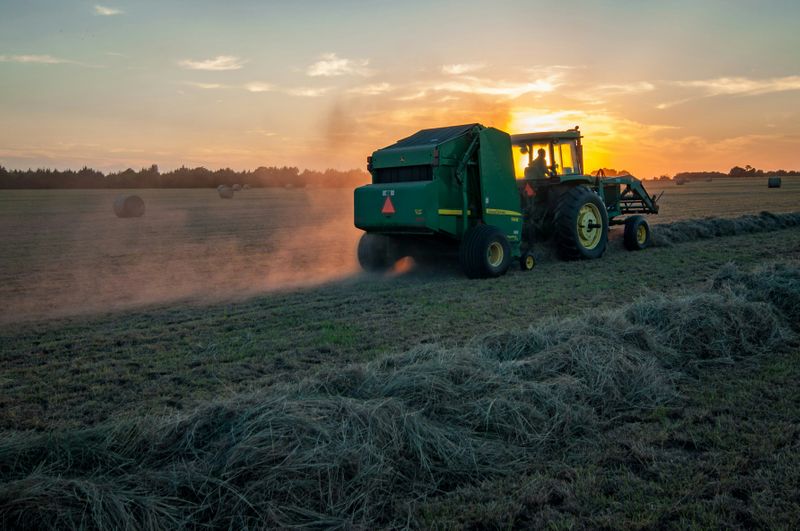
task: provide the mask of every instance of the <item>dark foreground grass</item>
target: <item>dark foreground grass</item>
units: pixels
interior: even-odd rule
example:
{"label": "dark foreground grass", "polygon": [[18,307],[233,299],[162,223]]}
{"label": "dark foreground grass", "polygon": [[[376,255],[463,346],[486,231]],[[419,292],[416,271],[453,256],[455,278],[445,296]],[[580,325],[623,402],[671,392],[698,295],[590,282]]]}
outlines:
{"label": "dark foreground grass", "polygon": [[546,460],[522,475],[491,480],[460,488],[425,501],[419,509],[421,526],[458,529],[510,529],[514,528],[589,529],[797,529],[800,524],[800,382],[800,352],[775,353],[754,363],[742,362],[704,372],[700,381],[680,385],[683,398],[671,405],[625,417],[602,433],[596,443],[579,451]]}
{"label": "dark foreground grass", "polygon": [[[301,382],[210,404],[180,417],[125,419],[87,429],[7,433],[0,440],[0,524],[9,527],[117,528],[306,526],[321,527],[400,527],[408,525],[485,525],[568,522],[560,514],[542,517],[542,511],[487,510],[476,515],[463,511],[464,501],[482,492],[497,507],[515,500],[518,506],[528,506],[532,497],[551,507],[568,498],[581,499],[569,489],[584,488],[598,507],[604,494],[612,508],[614,491],[633,497],[632,481],[591,494],[592,481],[613,481],[625,472],[612,462],[593,462],[591,457],[612,438],[648,418],[660,419],[686,402],[679,392],[683,383],[715,377],[716,370],[766,360],[794,349],[800,300],[800,265],[790,264],[748,272],[728,266],[701,290],[689,295],[644,297],[621,308],[544,321],[523,331],[492,334],[461,348],[422,347],[341,370],[326,370]],[[619,440],[632,441],[623,456],[633,455],[645,469],[656,459],[630,433]],[[657,525],[635,512],[646,507],[630,500],[631,515],[605,524]],[[796,509],[796,489],[785,501],[785,511]],[[542,463],[574,463],[570,473]]]}

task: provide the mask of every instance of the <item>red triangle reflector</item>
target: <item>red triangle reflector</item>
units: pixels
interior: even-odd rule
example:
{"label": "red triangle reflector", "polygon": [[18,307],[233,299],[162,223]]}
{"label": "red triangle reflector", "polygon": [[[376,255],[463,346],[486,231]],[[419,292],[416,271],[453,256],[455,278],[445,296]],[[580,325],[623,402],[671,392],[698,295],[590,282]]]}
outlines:
{"label": "red triangle reflector", "polygon": [[390,197],[388,196],[387,196],[383,206],[381,212],[386,215],[391,215],[395,213],[396,211]]}
{"label": "red triangle reflector", "polygon": [[528,197],[531,197],[536,194],[535,193],[534,189],[531,187],[529,183],[526,183],[525,188],[524,190]]}

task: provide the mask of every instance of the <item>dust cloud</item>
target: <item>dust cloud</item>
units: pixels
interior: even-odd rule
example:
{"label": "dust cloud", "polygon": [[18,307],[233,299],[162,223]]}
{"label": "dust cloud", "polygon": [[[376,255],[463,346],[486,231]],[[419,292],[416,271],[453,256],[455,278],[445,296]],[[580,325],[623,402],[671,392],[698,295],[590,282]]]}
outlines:
{"label": "dust cloud", "polygon": [[143,218],[121,219],[114,216],[112,206],[114,198],[123,191],[69,190],[5,192],[0,201],[7,206],[0,213],[0,246],[3,250],[0,262],[0,324],[6,324],[143,307],[185,300],[188,304],[233,300],[271,291],[317,285],[359,273],[355,250],[361,232],[353,226],[352,190],[315,189],[311,190],[258,189],[239,192],[233,200],[220,200],[215,190],[192,190],[140,190],[135,192],[146,200],[147,212]]}

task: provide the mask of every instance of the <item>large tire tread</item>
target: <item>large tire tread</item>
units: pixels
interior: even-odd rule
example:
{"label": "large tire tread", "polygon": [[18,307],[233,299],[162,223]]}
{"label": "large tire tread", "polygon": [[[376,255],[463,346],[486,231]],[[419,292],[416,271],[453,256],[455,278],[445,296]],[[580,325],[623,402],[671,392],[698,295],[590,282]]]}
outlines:
{"label": "large tire tread", "polygon": [[[651,245],[652,236],[649,224],[643,216],[639,215],[635,215],[625,219],[624,232],[624,245],[628,251],[636,251],[645,249]],[[647,235],[644,243],[640,243],[637,238],[637,234],[638,228],[643,225],[645,226]]]}
{"label": "large tire tread", "polygon": [[[478,225],[467,230],[461,243],[459,251],[459,261],[462,269],[467,277],[472,279],[497,277],[507,273],[511,260],[511,251],[510,246],[506,238],[497,228],[487,225]],[[493,269],[486,263],[486,253],[487,247],[495,238],[504,246],[504,262],[499,268]]]}
{"label": "large tire tread", "polygon": [[[557,201],[554,218],[554,235],[559,255],[564,260],[574,260],[600,258],[604,253],[607,246],[608,221],[606,208],[597,194],[586,186],[580,185],[573,187],[562,194]],[[591,250],[584,249],[579,243],[576,228],[577,215],[580,208],[589,201],[595,202],[599,208],[602,218],[604,235],[601,237],[601,241],[598,245],[599,249]]]}

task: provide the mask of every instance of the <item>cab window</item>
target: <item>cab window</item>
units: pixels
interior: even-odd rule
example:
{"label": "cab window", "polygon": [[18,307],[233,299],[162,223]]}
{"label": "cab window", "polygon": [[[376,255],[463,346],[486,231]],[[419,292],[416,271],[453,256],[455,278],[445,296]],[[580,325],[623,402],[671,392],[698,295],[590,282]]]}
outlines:
{"label": "cab window", "polygon": [[557,165],[555,169],[558,175],[566,175],[579,173],[579,168],[576,167],[577,153],[577,149],[574,141],[568,140],[563,140],[554,142],[555,163]]}
{"label": "cab window", "polygon": [[544,150],[544,160],[548,168],[552,165],[550,149],[549,143],[536,143],[518,146],[514,146],[512,150],[514,159],[515,175],[517,179],[522,179],[526,177],[526,169],[533,165],[539,155],[539,150]]}

